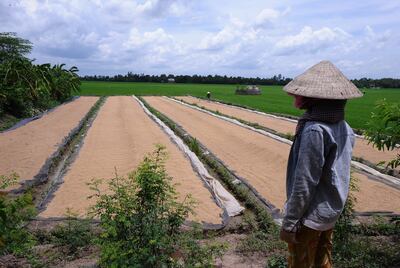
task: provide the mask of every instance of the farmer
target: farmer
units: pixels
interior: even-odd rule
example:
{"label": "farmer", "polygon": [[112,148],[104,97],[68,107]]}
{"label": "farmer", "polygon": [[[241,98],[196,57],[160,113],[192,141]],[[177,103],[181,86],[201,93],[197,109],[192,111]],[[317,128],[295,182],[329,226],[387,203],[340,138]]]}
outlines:
{"label": "farmer", "polygon": [[210,100],[211,96],[211,93],[209,92],[208,91],[206,95],[208,100]]}
{"label": "farmer", "polygon": [[332,267],[332,235],[334,226],[344,207],[349,190],[351,155],[354,144],[354,133],[344,119],[344,109],[347,99],[361,97],[362,93],[329,61],[322,61],[291,81],[284,89],[290,95],[294,97],[294,107],[306,110],[298,122],[294,140],[290,152],[287,169],[286,187],[287,195],[280,237],[288,243],[289,252],[288,267]]}

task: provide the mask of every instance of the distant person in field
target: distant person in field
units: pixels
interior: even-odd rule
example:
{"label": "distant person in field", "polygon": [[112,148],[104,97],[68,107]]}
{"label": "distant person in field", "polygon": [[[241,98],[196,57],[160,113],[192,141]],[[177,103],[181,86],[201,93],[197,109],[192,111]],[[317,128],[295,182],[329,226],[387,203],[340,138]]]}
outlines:
{"label": "distant person in field", "polygon": [[306,110],[298,122],[288,161],[286,183],[287,199],[284,210],[280,238],[288,243],[289,252],[288,267],[332,267],[332,240],[333,228],[345,205],[349,190],[351,158],[355,139],[353,131],[345,121],[344,109],[347,99],[361,97],[362,93],[331,63],[327,61],[322,61],[308,70],[284,87],[285,92],[294,97],[294,107]]}
{"label": "distant person in field", "polygon": [[208,91],[206,95],[208,100],[210,100],[211,96],[211,93],[209,92]]}

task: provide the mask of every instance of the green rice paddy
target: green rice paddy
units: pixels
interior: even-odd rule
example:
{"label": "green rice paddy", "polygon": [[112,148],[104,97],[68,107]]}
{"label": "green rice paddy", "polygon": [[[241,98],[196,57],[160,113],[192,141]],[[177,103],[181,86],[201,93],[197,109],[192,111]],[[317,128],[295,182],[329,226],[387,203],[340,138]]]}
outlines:
{"label": "green rice paddy", "polygon": [[[299,116],[303,112],[294,108],[292,98],[283,91],[281,86],[261,86],[262,94],[257,96],[251,96],[235,95],[234,91],[237,85],[220,85],[198,84],[179,84],[147,83],[125,82],[91,82],[83,81],[81,87],[81,95],[105,95],[109,96],[114,95],[161,95],[172,96],[189,95],[205,97],[207,91],[210,91],[213,99],[219,100],[235,104],[247,106],[264,112],[284,114]],[[368,120],[377,100],[385,98],[390,102],[396,102],[400,103],[400,89],[363,89],[364,97],[353,100],[349,100],[346,109],[346,119],[353,128],[361,129],[365,128],[365,124]]]}

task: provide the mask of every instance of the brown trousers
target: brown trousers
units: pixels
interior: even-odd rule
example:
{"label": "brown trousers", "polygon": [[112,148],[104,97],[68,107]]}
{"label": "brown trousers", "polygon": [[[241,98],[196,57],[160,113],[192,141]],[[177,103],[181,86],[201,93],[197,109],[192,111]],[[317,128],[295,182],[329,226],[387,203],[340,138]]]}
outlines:
{"label": "brown trousers", "polygon": [[314,230],[305,226],[302,226],[296,234],[296,238],[298,242],[297,244],[288,243],[289,250],[288,267],[291,268],[315,268],[319,267],[324,268],[332,268],[332,245],[333,229],[325,231],[320,231]]}

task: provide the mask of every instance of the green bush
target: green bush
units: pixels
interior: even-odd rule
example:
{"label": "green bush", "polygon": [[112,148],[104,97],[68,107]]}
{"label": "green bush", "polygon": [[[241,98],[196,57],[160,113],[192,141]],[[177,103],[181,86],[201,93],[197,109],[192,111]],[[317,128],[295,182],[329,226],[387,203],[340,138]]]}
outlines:
{"label": "green bush", "polygon": [[190,196],[181,203],[177,201],[177,195],[171,183],[171,178],[167,174],[165,168],[165,161],[166,157],[165,148],[158,145],[154,153],[147,155],[137,169],[126,177],[115,176],[108,184],[109,188],[108,193],[104,193],[99,189],[100,181],[93,181],[91,188],[96,192],[93,197],[97,197],[97,202],[93,208],[92,213],[100,218],[101,226],[104,230],[98,240],[101,250],[101,265],[105,267],[155,267],[172,266],[176,261],[171,257],[177,250],[180,233],[179,229],[192,210],[193,203]]}
{"label": "green bush", "polygon": [[[396,103],[389,103],[384,99],[376,103],[375,112],[373,112],[369,121],[367,124],[367,129],[365,132],[368,141],[378,148],[378,150],[394,150],[400,142],[400,104]],[[396,154],[398,156],[391,160],[386,163],[387,167],[395,168],[400,165],[400,154]]]}
{"label": "green bush", "polygon": [[[22,255],[30,249],[35,243],[33,236],[29,231],[24,228],[24,223],[30,219],[36,213],[32,201],[32,197],[29,193],[21,195],[17,197],[10,197],[6,194],[2,193],[0,196],[0,255],[9,254]],[[3,190],[12,185],[15,184],[18,178],[17,174],[14,173],[8,176],[0,175],[0,190]]]}

